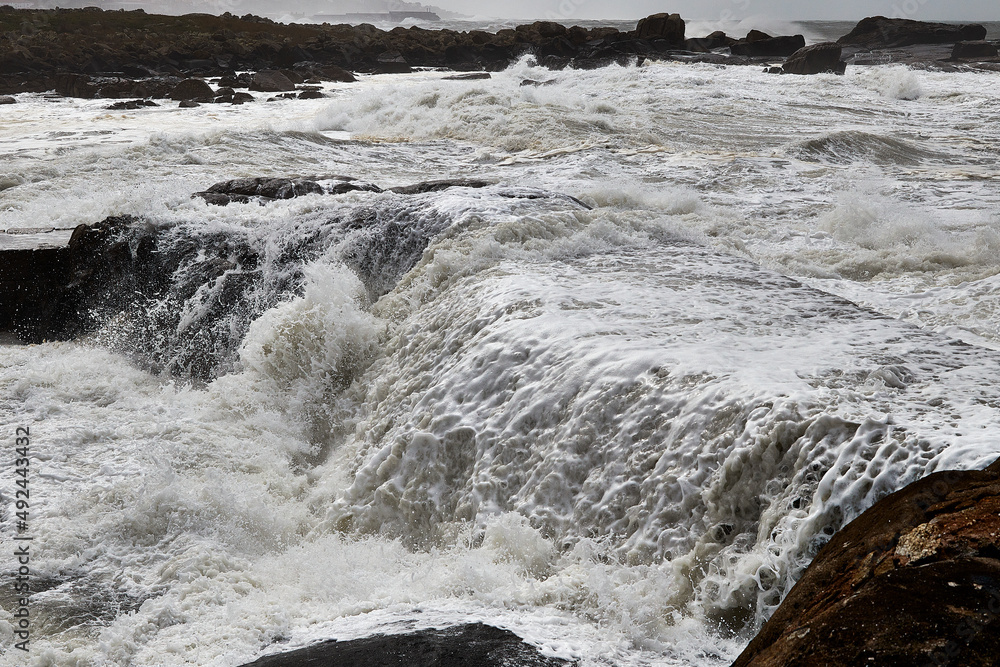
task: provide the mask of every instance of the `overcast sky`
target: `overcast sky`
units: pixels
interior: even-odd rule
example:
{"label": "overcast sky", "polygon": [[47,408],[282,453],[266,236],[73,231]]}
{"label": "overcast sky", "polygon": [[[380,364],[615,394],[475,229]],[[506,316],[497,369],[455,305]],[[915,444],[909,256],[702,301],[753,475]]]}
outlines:
{"label": "overcast sky", "polygon": [[597,18],[636,18],[659,12],[678,12],[686,19],[703,21],[740,20],[750,17],[767,17],[779,19],[830,19],[857,20],[866,16],[881,15],[928,20],[1000,20],[1000,0],[691,0],[551,0],[423,0],[423,2],[466,14],[520,18],[545,16],[562,20]]}

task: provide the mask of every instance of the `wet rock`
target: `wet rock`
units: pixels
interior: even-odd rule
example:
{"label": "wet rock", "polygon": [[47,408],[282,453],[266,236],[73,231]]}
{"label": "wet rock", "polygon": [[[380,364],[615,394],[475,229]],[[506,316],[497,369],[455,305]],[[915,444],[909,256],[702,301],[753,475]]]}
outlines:
{"label": "wet rock", "polygon": [[207,84],[204,80],[191,78],[180,82],[171,91],[169,96],[171,100],[179,101],[192,100],[198,102],[209,102],[214,99],[215,93],[209,84]]}
{"label": "wet rock", "polygon": [[304,90],[298,94],[298,99],[321,99],[327,96],[318,90]]}
{"label": "wet rock", "polygon": [[200,103],[193,100],[184,100],[179,103],[178,108],[192,108],[199,107]]}
{"label": "wet rock", "polygon": [[328,641],[301,649],[260,658],[244,667],[510,667],[557,667],[570,664],[564,660],[544,656],[535,648],[525,643],[513,632],[480,623],[476,623],[441,629],[430,629],[403,635],[381,635],[346,641]]}
{"label": "wet rock", "polygon": [[783,73],[806,75],[825,73],[843,74],[846,69],[846,63],[841,60],[842,48],[839,44],[828,42],[808,46],[798,50],[787,59],[782,68]]}
{"label": "wet rock", "polygon": [[240,92],[236,92],[233,96],[231,103],[237,105],[249,102],[255,101],[255,97],[248,93]]}
{"label": "wet rock", "polygon": [[343,82],[348,83],[357,81],[356,77],[350,72],[342,68],[335,65],[328,65],[320,67],[316,71],[317,75],[324,80],[336,82]]}
{"label": "wet rock", "polygon": [[951,57],[954,59],[972,59],[995,58],[998,56],[998,49],[996,45],[990,42],[983,40],[975,41],[960,41],[955,44]]}
{"label": "wet rock", "polygon": [[107,106],[106,109],[111,110],[135,110],[147,107],[155,107],[159,105],[151,100],[135,99],[137,100],[120,101]]}
{"label": "wet rock", "polygon": [[1000,458],[984,471],[949,471],[932,474],[879,501],[838,533],[825,545],[761,631],[732,667],[784,667],[877,665],[883,667],[944,664],[983,667],[996,665],[1000,649]]}
{"label": "wet rock", "polygon": [[0,105],[16,104],[17,102],[15,98],[8,96],[0,96]]}
{"label": "wet rock", "polygon": [[454,187],[483,188],[492,184],[488,181],[473,179],[443,179],[423,182],[407,186],[399,186],[390,188],[390,191],[399,194],[409,195],[440,191]]}
{"label": "wet rock", "polygon": [[716,31],[705,37],[699,38],[692,38],[685,40],[684,47],[686,50],[698,53],[703,52],[707,52],[719,48],[725,48],[730,46],[737,41],[730,38],[722,31]]}
{"label": "wet rock", "polygon": [[907,19],[888,18],[881,16],[864,18],[850,33],[837,40],[840,45],[873,48],[893,48],[921,44],[943,44],[970,41],[985,40],[987,30],[984,26],[977,24],[960,25],[924,22]]}
{"label": "wet rock", "polygon": [[291,81],[281,72],[274,70],[263,70],[254,74],[249,86],[250,90],[261,92],[283,92],[295,90],[295,84]]}
{"label": "wet rock", "polygon": [[531,86],[536,87],[553,85],[557,83],[557,79],[552,79],[541,81],[530,79],[525,79],[520,82],[520,87]]}
{"label": "wet rock", "polygon": [[64,318],[59,300],[54,298],[65,283],[68,269],[68,250],[64,248],[45,248],[30,250],[4,250],[0,259],[0,331],[14,332],[22,342],[37,343],[56,338],[54,332],[59,330]]}
{"label": "wet rock", "polygon": [[410,73],[412,69],[403,55],[397,52],[387,52],[379,55],[377,59],[377,65],[372,71],[373,74],[391,74]]}
{"label": "wet rock", "polygon": [[468,73],[442,77],[442,80],[480,80],[491,79],[492,75],[487,72],[472,72]]}
{"label": "wet rock", "polygon": [[289,199],[308,194],[324,194],[324,188],[314,181],[300,178],[268,178],[244,178],[230,180],[214,184],[205,191],[196,193],[192,196],[200,197],[210,204],[219,205],[226,205],[233,202],[248,202],[255,199],[262,202],[279,199]]}
{"label": "wet rock", "polygon": [[743,40],[732,44],[730,48],[733,55],[750,57],[786,57],[805,47],[805,40],[803,35],[768,37]]}
{"label": "wet rock", "polygon": [[685,23],[679,14],[658,13],[640,20],[634,32],[636,38],[643,40],[664,40],[674,47],[683,47],[685,39]]}

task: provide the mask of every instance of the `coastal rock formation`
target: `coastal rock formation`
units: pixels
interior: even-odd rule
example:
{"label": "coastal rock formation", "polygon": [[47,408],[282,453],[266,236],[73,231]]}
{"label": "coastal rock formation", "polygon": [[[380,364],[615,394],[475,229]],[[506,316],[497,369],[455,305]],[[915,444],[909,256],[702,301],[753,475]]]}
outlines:
{"label": "coastal rock formation", "polygon": [[480,623],[474,623],[442,629],[430,629],[408,634],[375,636],[347,641],[328,641],[301,649],[261,658],[243,667],[461,667],[473,665],[477,667],[557,667],[570,664],[564,660],[544,656],[535,648],[525,643],[513,632]]}
{"label": "coastal rock formation", "polygon": [[733,55],[752,57],[786,57],[805,47],[805,38],[801,35],[772,37],[758,31],[751,31],[747,38],[732,44],[730,48]]}
{"label": "coastal rock formation", "polygon": [[0,96],[0,105],[7,105],[16,103],[16,99],[12,97],[8,96]]}
{"label": "coastal rock formation", "polygon": [[910,667],[917,665],[993,666],[1000,654],[1000,458],[984,471],[949,471],[932,474],[879,501],[838,533],[824,546],[763,629],[739,657],[732,667],[792,667],[877,665],[881,667]]}
{"label": "coastal rock formation", "polygon": [[855,46],[869,48],[893,48],[921,44],[944,44],[962,41],[984,40],[987,33],[985,26],[977,24],[960,25],[924,22],[907,19],[888,18],[880,16],[864,18],[849,34],[839,38],[838,43],[844,46]]}
{"label": "coastal rock formation", "polygon": [[956,43],[953,49],[952,56],[953,59],[971,59],[994,58],[998,57],[998,47],[993,43],[983,40],[975,41],[961,41]]}
{"label": "coastal rock formation", "polygon": [[644,40],[665,40],[675,47],[683,47],[685,40],[685,23],[679,14],[660,13],[642,19],[638,22],[635,32],[636,38]]}
{"label": "coastal rock formation", "polygon": [[842,49],[839,44],[828,42],[808,46],[798,50],[787,59],[782,68],[783,73],[807,75],[831,72],[841,74],[846,71],[846,63],[841,60]]}

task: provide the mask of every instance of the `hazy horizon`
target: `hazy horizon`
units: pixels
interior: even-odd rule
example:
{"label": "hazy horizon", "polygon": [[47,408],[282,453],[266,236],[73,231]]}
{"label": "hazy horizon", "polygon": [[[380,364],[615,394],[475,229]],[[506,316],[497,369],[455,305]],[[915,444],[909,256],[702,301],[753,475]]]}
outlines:
{"label": "hazy horizon", "polygon": [[765,17],[787,20],[859,20],[866,17],[880,15],[921,20],[960,21],[965,20],[1000,21],[1000,4],[993,0],[969,0],[946,3],[936,0],[879,0],[875,2],[848,0],[839,3],[819,2],[795,2],[791,0],[683,0],[667,3],[651,0],[614,1],[610,0],[509,0],[505,2],[470,2],[466,0],[438,0],[432,4],[451,11],[480,16],[496,16],[506,18],[536,18],[542,16],[558,19],[636,19],[659,12],[679,13],[683,18],[700,21],[738,20],[754,17]]}

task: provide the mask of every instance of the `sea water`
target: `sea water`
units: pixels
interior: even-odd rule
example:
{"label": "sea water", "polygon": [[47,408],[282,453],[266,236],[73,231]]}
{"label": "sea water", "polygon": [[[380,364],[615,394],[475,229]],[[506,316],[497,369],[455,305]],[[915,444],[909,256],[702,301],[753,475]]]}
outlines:
{"label": "sea water", "polygon": [[[0,418],[8,445],[2,479],[4,545],[14,533],[14,430],[31,431],[32,665],[233,665],[316,641],[481,621],[511,629],[545,653],[595,665],[724,665],[736,657],[830,535],[881,497],[935,470],[982,468],[998,456],[1000,350],[999,73],[914,71],[901,66],[851,67],[846,76],[778,77],[755,68],[666,63],[551,73],[526,58],[488,80],[453,81],[436,72],[361,77],[356,84],[327,84],[325,99],[108,111],[107,102],[21,94],[0,121],[0,230],[4,246],[65,242],[72,227],[127,213],[159,235],[162,253],[202,247],[173,279],[180,286],[215,255],[218,238],[264,257],[241,294],[242,309],[218,314],[218,278],[119,314],[76,341],[0,347]],[[438,178],[476,178],[490,184],[415,195],[363,192],[216,207],[190,194],[236,176],[347,175],[385,188]],[[0,589],[0,661],[16,665],[13,588]],[[220,344],[207,352],[192,333],[203,323]]]}

